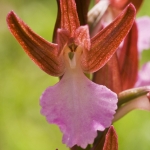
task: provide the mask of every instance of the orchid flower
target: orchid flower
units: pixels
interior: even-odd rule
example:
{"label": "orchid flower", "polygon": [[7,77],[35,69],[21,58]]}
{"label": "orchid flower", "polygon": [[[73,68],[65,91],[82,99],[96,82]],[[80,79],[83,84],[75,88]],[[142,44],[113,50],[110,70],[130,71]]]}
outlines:
{"label": "orchid flower", "polygon": [[123,39],[129,31],[133,23],[135,14],[135,7],[131,4],[108,26],[102,30],[92,38],[90,40],[89,29],[87,25],[81,26],[78,17],[76,8],[76,4],[74,0],[61,0],[57,2],[60,9],[60,28],[56,29],[57,33],[55,39],[56,43],[51,43],[42,38],[35,33],[12,11],[8,14],[7,19],[8,26],[11,32],[32,60],[44,71],[50,75],[60,77],[62,78],[57,84],[46,89],[40,98],[41,112],[46,118],[49,123],[57,124],[62,132],[63,134],[63,142],[69,147],[76,145],[78,145],[84,148],[89,144],[93,143],[94,139],[97,135],[97,130],[102,131],[111,125],[113,117],[117,108],[117,95],[105,86],[96,84],[88,79],[83,73],[92,73],[103,67],[110,59]]}

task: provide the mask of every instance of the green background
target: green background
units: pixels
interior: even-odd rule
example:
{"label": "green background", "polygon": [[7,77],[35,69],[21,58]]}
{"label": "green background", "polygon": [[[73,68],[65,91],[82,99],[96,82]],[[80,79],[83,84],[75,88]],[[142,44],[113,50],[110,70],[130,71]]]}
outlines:
{"label": "green background", "polygon": [[[43,91],[49,86],[51,86],[58,82],[58,78],[52,77],[48,75],[39,69],[28,57],[24,52],[21,47],[8,30],[6,23],[6,15],[10,10],[14,10],[18,15],[21,18],[37,33],[46,39],[51,41],[51,39],[55,22],[57,9],[55,0],[42,0],[44,1],[36,0],[1,0],[0,3],[0,73],[0,150],[54,150],[57,148],[60,150],[67,150],[68,148],[63,144],[61,142],[62,135],[57,126],[48,124],[45,119],[45,117],[40,114],[39,98]],[[131,112],[114,124],[119,138],[119,150],[146,150],[150,149],[150,113],[143,111],[137,110]],[[137,16],[150,15],[150,0],[145,0]],[[142,63],[150,58],[150,53],[146,51],[144,55],[143,53]]]}

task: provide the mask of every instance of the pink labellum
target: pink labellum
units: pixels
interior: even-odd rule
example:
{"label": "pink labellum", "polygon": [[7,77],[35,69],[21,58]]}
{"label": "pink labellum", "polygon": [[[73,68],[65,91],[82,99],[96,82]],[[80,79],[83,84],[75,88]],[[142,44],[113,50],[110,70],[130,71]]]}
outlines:
{"label": "pink labellum", "polygon": [[127,34],[132,26],[134,19],[135,13],[135,9],[133,5],[131,3],[114,21],[105,28],[102,30],[95,36],[91,39],[91,47],[90,51],[85,50],[84,52],[83,50],[82,67],[85,72],[94,72],[98,70],[106,64],[115,52],[121,42]]}
{"label": "pink labellum", "polygon": [[58,46],[55,44],[53,44],[45,40],[41,37],[39,36],[35,33],[12,11],[8,14],[7,19],[7,21],[9,28],[11,32],[15,37],[18,41],[25,51],[34,62],[43,70],[47,73],[54,76],[61,76],[64,72],[65,68],[64,64],[64,60],[59,54]]}
{"label": "pink labellum", "polygon": [[148,62],[144,64],[138,74],[138,79],[135,85],[135,87],[146,86],[150,85],[150,62]]}
{"label": "pink labellum", "polygon": [[150,49],[150,33],[149,35],[150,27],[150,17],[146,16],[144,17],[139,18],[136,20],[138,31],[138,49],[141,57],[141,54],[144,49],[145,50]]}
{"label": "pink labellum", "polygon": [[79,68],[74,68],[76,69],[71,69],[67,70],[60,81],[54,86],[47,89],[43,94],[41,98],[40,104],[42,107],[41,113],[44,115],[49,123],[53,123],[58,125],[63,133],[63,141],[68,147],[72,147],[75,145],[81,146],[82,148],[86,148],[87,144],[92,144],[97,134],[97,130],[103,131],[103,130],[111,125],[111,121],[115,113],[117,100],[117,95],[105,87],[94,83],[87,78]]}

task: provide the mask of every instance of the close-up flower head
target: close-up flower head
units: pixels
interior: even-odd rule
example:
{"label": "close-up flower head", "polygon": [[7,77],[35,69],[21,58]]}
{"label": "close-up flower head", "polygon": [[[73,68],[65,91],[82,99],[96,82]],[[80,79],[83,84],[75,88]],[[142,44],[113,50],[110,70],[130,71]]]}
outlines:
{"label": "close-up flower head", "polygon": [[[150,18],[146,16],[139,18],[136,17],[142,8],[142,4],[146,1],[140,0],[138,1],[132,0],[58,0],[50,3],[57,5],[57,16],[54,17],[57,22],[53,22],[54,28],[51,30],[52,40],[48,40],[33,28],[38,25],[41,30],[45,28],[41,18],[38,22],[34,21],[34,26],[29,27],[29,23],[25,23],[25,19],[21,19],[20,15],[14,9],[7,12],[6,21],[8,30],[15,38],[29,57],[40,69],[46,73],[41,81],[45,81],[45,91],[40,84],[40,77],[37,81],[36,76],[40,75],[35,73],[33,79],[28,78],[26,83],[18,83],[22,86],[16,90],[20,93],[24,86],[29,82],[35,87],[30,90],[31,94],[23,90],[28,96],[26,99],[33,99],[34,95],[38,95],[40,100],[34,99],[36,104],[41,106],[35,111],[30,107],[33,106],[32,101],[26,101],[26,105],[31,108],[29,112],[30,115],[39,113],[40,121],[36,121],[35,126],[43,125],[41,129],[46,131],[42,133],[43,140],[49,141],[58,141],[64,145],[63,149],[57,144],[53,145],[54,149],[87,150],[114,150],[123,149],[122,142],[125,142],[122,138],[124,134],[127,135],[128,131],[124,131],[128,124],[132,123],[132,120],[124,121],[124,126],[119,126],[120,119],[127,115],[134,109],[150,111],[150,77],[149,73],[150,67]],[[26,67],[31,67],[25,62],[30,60],[26,60],[19,65],[23,68]],[[51,81],[57,77],[57,81],[52,84],[45,78],[49,77]],[[131,142],[125,149],[133,149]],[[31,131],[33,138],[38,132]],[[53,26],[51,21],[45,26]],[[31,73],[22,70],[21,74]],[[50,15],[49,19],[53,18],[53,11]],[[28,15],[34,19],[34,13]],[[50,14],[45,14],[42,18],[46,18]],[[49,150],[53,142],[48,143]],[[36,89],[40,89],[42,94],[39,93]],[[60,128],[56,132],[54,127]],[[137,129],[135,132],[140,136]],[[143,120],[139,120],[141,125]],[[50,129],[52,134],[48,134]],[[29,126],[25,129],[30,130]],[[33,64],[33,73],[35,66]],[[19,51],[22,49],[18,46]],[[120,139],[120,132],[122,135]],[[13,52],[15,56],[15,50]],[[19,59],[16,60],[19,63]]]}

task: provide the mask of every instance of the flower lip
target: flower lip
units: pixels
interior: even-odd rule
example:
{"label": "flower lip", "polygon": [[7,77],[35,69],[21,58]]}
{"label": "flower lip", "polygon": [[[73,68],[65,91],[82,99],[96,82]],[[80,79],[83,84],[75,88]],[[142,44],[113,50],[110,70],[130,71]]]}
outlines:
{"label": "flower lip", "polygon": [[[78,145],[82,147],[82,148],[86,148],[87,144],[91,144],[96,136],[97,134],[97,130],[103,131],[103,130],[111,125],[111,121],[115,112],[117,108],[117,95],[105,87],[94,83],[87,78],[82,71],[80,67],[77,67],[73,69],[67,69],[61,80],[57,84],[52,87],[49,87],[43,94],[40,99],[40,104],[42,107],[41,112],[46,118],[49,123],[53,123],[58,125],[63,133],[63,142],[69,147],[73,147],[71,146]],[[75,57],[77,60],[80,46],[77,49],[77,53],[75,53]]]}

